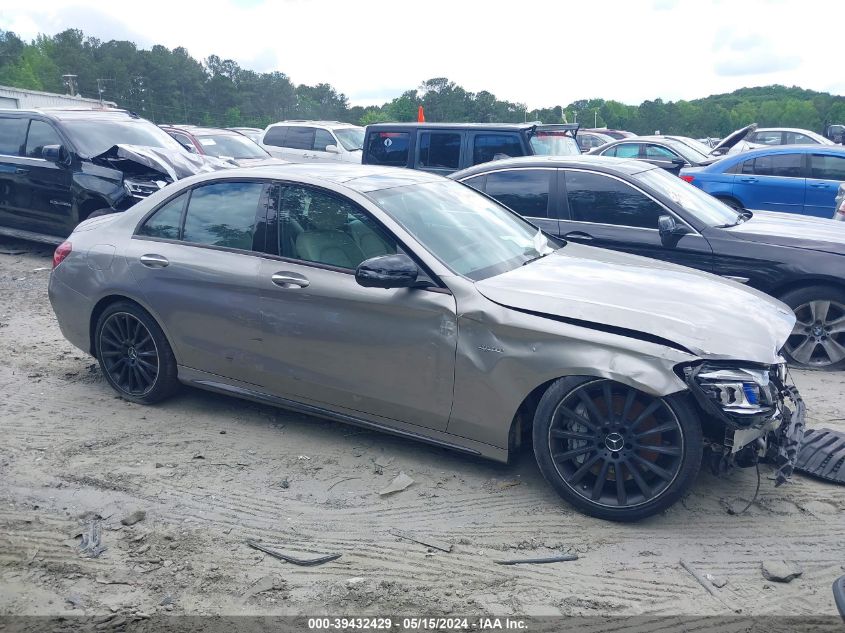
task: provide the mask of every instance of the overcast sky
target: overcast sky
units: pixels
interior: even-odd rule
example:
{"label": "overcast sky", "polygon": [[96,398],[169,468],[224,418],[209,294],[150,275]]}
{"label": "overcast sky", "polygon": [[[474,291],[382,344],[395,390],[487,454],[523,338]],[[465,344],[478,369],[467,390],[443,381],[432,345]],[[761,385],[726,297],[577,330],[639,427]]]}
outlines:
{"label": "overcast sky", "polygon": [[73,27],[102,40],[129,39],[146,49],[153,44],[185,47],[199,60],[213,53],[256,71],[283,71],[297,84],[329,83],[348,96],[353,105],[380,104],[432,77],[445,76],[471,91],[489,90],[500,98],[527,104],[529,108],[565,105],[577,99],[600,97],[632,104],[659,97],[665,100],[692,99],[743,87],[777,83],[845,94],[845,81],[840,62],[844,47],[840,3],[820,0],[590,0],[574,2],[527,0],[490,1],[458,0],[149,0],[99,2],[92,0],[2,0],[0,27],[27,39]]}

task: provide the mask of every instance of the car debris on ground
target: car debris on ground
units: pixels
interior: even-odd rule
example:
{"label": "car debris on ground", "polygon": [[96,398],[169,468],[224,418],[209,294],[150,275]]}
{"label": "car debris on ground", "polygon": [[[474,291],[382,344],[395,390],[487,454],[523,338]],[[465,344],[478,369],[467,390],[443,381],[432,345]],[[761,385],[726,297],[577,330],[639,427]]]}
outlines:
{"label": "car debris on ground", "polygon": [[379,491],[379,495],[384,496],[403,491],[413,484],[414,480],[403,472],[401,471],[388,486]]}

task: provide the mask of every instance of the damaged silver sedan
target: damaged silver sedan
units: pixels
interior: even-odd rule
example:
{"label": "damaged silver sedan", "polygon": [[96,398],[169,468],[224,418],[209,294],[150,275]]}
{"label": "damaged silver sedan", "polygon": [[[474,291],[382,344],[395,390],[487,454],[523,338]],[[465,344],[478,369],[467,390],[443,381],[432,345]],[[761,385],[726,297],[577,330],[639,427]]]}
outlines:
{"label": "damaged silver sedan", "polygon": [[97,358],[108,383],[126,400],[147,404],[164,400],[180,383],[381,430],[505,462],[523,443],[532,447],[542,474],[566,501],[590,515],[613,520],[636,520],[667,509],[689,489],[705,459],[718,472],[767,460],[775,465],[778,484],[789,479],[803,431],[803,405],[788,381],[780,350],[795,324],[792,312],[781,303],[738,284],[691,269],[551,238],[491,199],[463,185],[426,173],[386,168],[326,164],[242,169],[187,178],[155,193],[126,212],[86,221],[57,250],[48,291],[63,334],[74,344]]}

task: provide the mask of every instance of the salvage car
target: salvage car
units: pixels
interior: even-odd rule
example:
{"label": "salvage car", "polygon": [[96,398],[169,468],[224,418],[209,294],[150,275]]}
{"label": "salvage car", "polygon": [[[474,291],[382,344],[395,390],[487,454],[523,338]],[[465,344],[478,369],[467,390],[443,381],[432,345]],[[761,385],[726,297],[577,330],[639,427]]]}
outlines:
{"label": "salvage car", "polygon": [[789,479],[803,431],[803,408],[779,352],[796,321],[788,307],[757,291],[693,269],[552,238],[497,202],[457,182],[420,171],[363,166],[302,164],[242,169],[188,178],[156,193],[127,212],[85,221],[56,251],[48,292],[63,335],[74,345],[97,358],[107,383],[124,399],[147,405],[170,396],[180,383],[421,440],[468,454],[504,461],[525,442],[532,447],[542,473],[562,497],[583,511],[608,520],[636,520],[667,509],[691,487],[708,446],[708,462],[720,468],[773,460],[778,484]]}
{"label": "salvage car", "polygon": [[629,138],[614,141],[598,147],[588,152],[592,155],[634,159],[638,159],[662,168],[677,175],[683,167],[704,165],[716,160],[703,148],[694,147],[685,139],[668,136],[655,135]]}
{"label": "salvage car", "polygon": [[186,125],[161,125],[160,127],[179,143],[189,153],[215,157],[243,167],[267,163],[277,162],[280,160],[272,157],[269,153],[243,134],[233,130]]}
{"label": "salvage car", "polygon": [[569,240],[664,260],[714,273],[763,291],[788,304],[798,318],[784,348],[784,354],[796,367],[832,370],[845,369],[845,228],[837,222],[766,212],[737,211],[662,170],[641,161],[585,156],[516,159],[468,169],[451,176],[489,195],[553,235]]}
{"label": "salvage car", "polygon": [[223,161],[188,154],[167,134],[152,123],[128,111],[111,109],[44,109],[40,110],[0,110],[0,234],[49,243],[60,243],[79,222],[88,218],[126,209],[153,192],[185,176],[232,167]]}

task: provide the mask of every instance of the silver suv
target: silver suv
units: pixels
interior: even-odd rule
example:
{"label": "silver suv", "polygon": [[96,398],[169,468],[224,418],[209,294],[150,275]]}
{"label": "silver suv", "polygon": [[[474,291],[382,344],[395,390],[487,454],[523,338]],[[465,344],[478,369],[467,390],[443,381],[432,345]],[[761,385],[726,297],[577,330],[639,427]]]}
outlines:
{"label": "silver suv", "polygon": [[269,125],[260,136],[259,144],[273,156],[292,162],[338,162],[361,163],[361,154],[364,138],[364,128],[336,121],[288,120]]}

